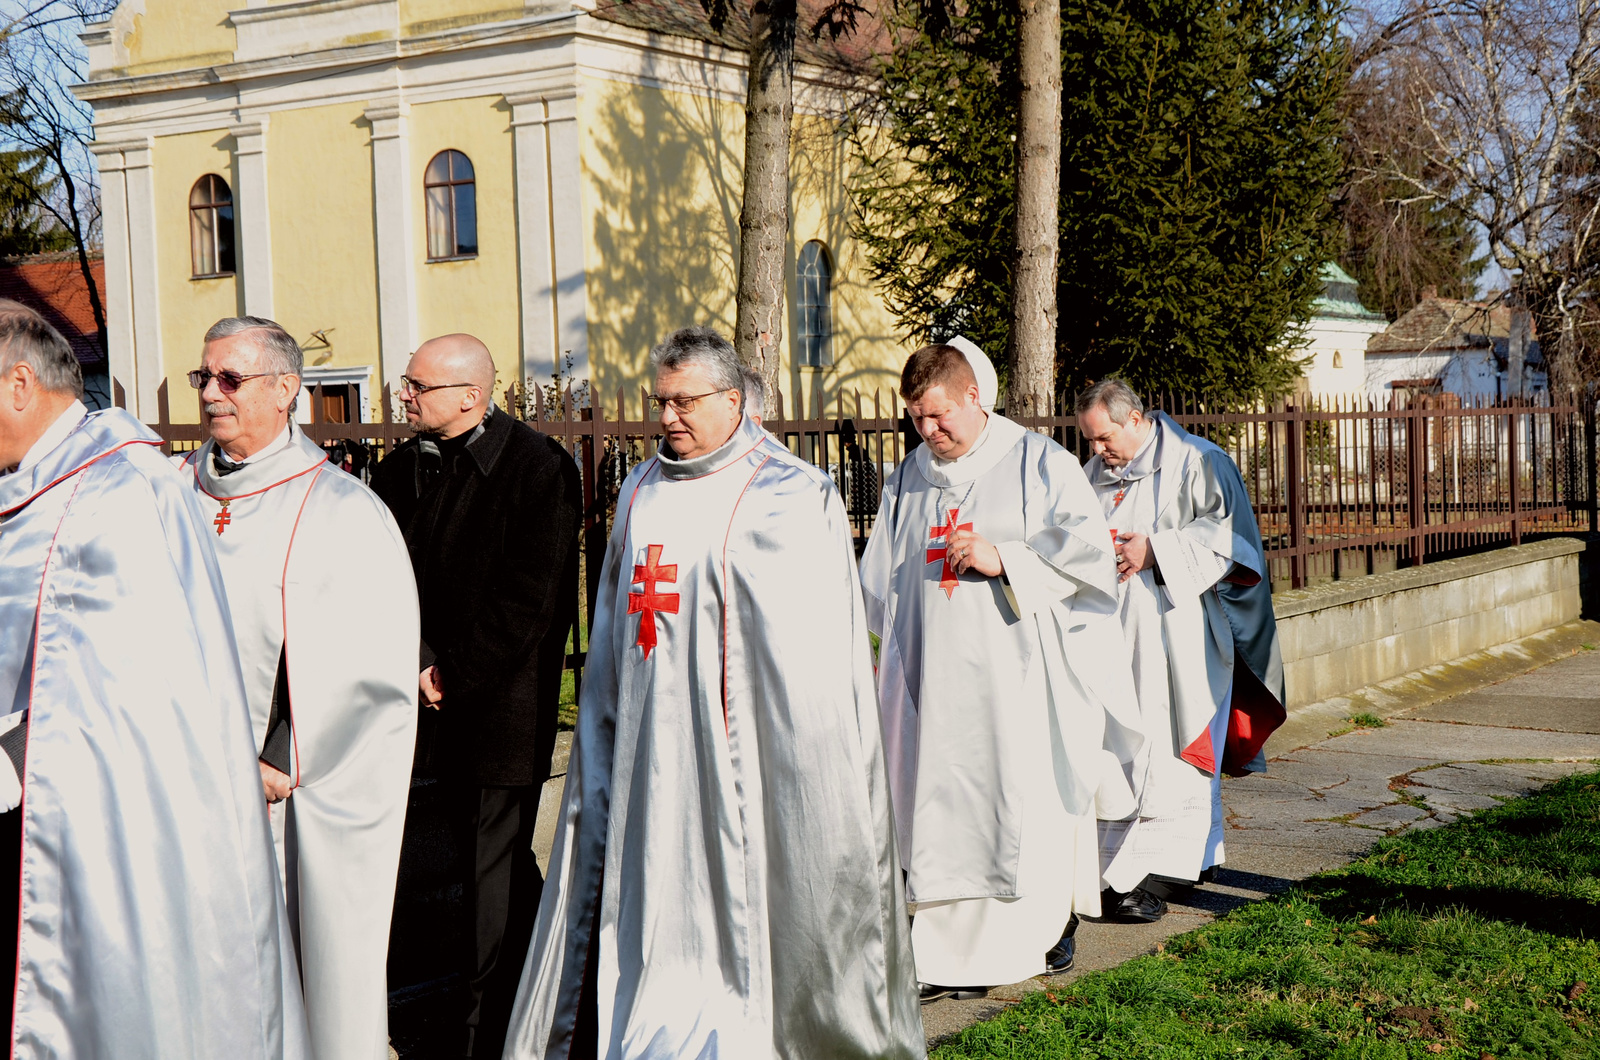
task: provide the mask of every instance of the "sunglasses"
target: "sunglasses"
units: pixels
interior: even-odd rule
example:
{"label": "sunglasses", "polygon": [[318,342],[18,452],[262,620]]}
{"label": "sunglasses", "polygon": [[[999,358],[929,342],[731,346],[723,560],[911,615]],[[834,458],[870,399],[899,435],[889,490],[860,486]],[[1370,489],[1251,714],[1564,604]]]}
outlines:
{"label": "sunglasses", "polygon": [[698,395],[681,395],[665,396],[651,394],[648,398],[654,411],[659,413],[669,406],[676,412],[680,414],[686,414],[691,413],[700,401],[708,397],[729,392],[725,389],[713,391]]}
{"label": "sunglasses", "polygon": [[407,392],[420,396],[432,391],[440,389],[456,388],[476,386],[478,384],[470,383],[428,384],[419,382],[402,374],[400,378],[401,392]]}
{"label": "sunglasses", "polygon": [[265,373],[243,374],[228,370],[215,372],[205,369],[200,369],[188,372],[189,383],[195,390],[203,390],[211,380],[215,379],[221,391],[225,394],[235,393],[247,380],[275,375],[279,373]]}

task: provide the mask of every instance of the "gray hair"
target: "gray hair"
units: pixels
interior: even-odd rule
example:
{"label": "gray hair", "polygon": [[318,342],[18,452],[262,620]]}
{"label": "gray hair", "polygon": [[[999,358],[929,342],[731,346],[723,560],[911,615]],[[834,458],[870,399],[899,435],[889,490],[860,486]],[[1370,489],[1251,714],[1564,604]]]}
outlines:
{"label": "gray hair", "polygon": [[698,326],[678,329],[650,350],[650,363],[654,370],[678,370],[697,365],[706,369],[711,383],[720,391],[734,390],[744,394],[744,377],[742,367],[732,344],[712,327]]}
{"label": "gray hair", "polygon": [[1117,377],[1110,377],[1095,383],[1077,395],[1075,402],[1075,412],[1079,417],[1096,407],[1103,407],[1111,420],[1118,425],[1125,425],[1132,413],[1144,413],[1145,407],[1141,398],[1127,383]]}
{"label": "gray hair", "polygon": [[765,418],[765,382],[760,373],[748,366],[741,366],[743,406],[747,415]]}
{"label": "gray hair", "polygon": [[262,356],[262,369],[273,374],[303,376],[304,359],[301,347],[281,325],[269,319],[251,316],[222,318],[205,333],[204,343],[208,344],[214,341],[250,332],[257,348]]}
{"label": "gray hair", "polygon": [[54,393],[70,393],[79,399],[84,395],[81,367],[67,340],[38,312],[20,303],[7,299],[0,299],[0,371],[8,372],[21,362],[29,365],[43,390]]}

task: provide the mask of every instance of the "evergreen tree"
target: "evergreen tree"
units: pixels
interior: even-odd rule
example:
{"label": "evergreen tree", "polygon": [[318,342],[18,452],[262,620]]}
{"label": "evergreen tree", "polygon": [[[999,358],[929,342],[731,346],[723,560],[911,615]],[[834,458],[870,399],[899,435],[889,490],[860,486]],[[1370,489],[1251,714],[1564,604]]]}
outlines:
{"label": "evergreen tree", "polygon": [[[59,178],[51,174],[44,151],[20,147],[0,148],[0,259],[10,259],[44,252],[65,250],[73,246],[73,239],[42,206],[59,184]],[[10,128],[23,123],[25,119],[15,100],[0,98],[0,143]]]}
{"label": "evergreen tree", "polygon": [[[1063,0],[1063,96],[1058,368],[1063,392],[1115,372],[1139,386],[1197,391],[1234,403],[1284,392],[1296,375],[1295,328],[1320,290],[1319,269],[1338,247],[1333,198],[1342,174],[1338,104],[1348,68],[1336,0]],[[861,138],[868,162],[859,192],[860,227],[877,279],[906,329],[922,340],[962,331],[993,351],[1006,349],[1015,179],[1010,133],[1014,128],[1016,9],[1002,0],[973,0],[958,11],[904,14],[902,42],[884,67],[884,129]]]}

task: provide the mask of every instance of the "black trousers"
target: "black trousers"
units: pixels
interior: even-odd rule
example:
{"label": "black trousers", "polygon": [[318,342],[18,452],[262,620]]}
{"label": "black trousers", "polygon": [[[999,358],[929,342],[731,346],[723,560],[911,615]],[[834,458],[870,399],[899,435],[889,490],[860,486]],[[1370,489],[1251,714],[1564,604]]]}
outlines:
{"label": "black trousers", "polygon": [[0,984],[3,988],[3,1020],[0,1025],[9,1028],[12,1021],[15,994],[20,896],[20,874],[22,854],[22,812],[20,808],[0,814],[0,959],[3,969],[0,973]]}
{"label": "black trousers", "polygon": [[458,874],[463,888],[464,948],[460,969],[469,986],[466,1021],[466,1056],[499,1058],[502,1054],[508,1023],[534,926],[543,881],[532,847],[541,786],[479,787],[447,784],[447,807],[456,841]]}

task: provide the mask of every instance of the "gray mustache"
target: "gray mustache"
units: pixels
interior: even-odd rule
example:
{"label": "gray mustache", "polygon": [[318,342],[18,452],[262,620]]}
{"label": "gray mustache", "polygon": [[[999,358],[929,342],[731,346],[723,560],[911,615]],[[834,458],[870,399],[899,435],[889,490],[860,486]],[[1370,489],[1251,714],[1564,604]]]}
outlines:
{"label": "gray mustache", "polygon": [[214,402],[205,404],[204,411],[209,415],[232,415],[236,414],[236,408],[229,403],[221,402]]}

